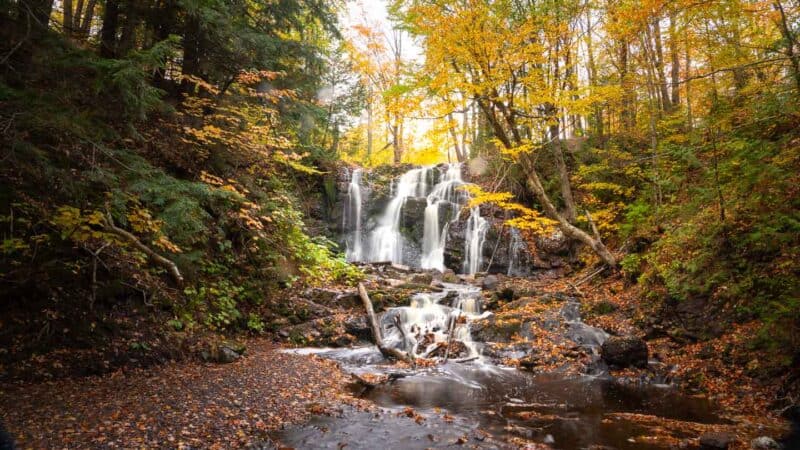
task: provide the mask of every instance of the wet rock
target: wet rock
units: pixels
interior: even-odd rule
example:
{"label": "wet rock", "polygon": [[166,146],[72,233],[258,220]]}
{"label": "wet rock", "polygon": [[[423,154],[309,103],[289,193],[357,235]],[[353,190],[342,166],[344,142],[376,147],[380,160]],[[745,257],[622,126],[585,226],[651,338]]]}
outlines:
{"label": "wet rock", "polygon": [[465,344],[461,341],[453,340],[449,345],[445,344],[438,347],[427,356],[430,357],[444,358],[446,354],[449,359],[456,359],[465,357],[469,355],[469,350]]}
{"label": "wet rock", "polygon": [[523,358],[532,351],[532,345],[529,343],[521,342],[510,345],[499,343],[484,343],[482,347],[482,354],[495,360],[499,361],[506,358],[517,359]]}
{"label": "wet rock", "polygon": [[501,289],[497,294],[498,300],[510,301],[518,298],[514,289],[510,287],[506,286]]}
{"label": "wet rock", "polygon": [[433,280],[433,275],[430,273],[420,273],[414,275],[410,278],[410,282],[413,283],[423,285],[430,285]]}
{"label": "wet rock", "polygon": [[488,275],[482,279],[481,285],[484,290],[495,290],[499,284],[499,280],[497,276],[493,275]]}
{"label": "wet rock", "polygon": [[471,333],[474,340],[482,342],[510,342],[511,336],[520,331],[521,325],[519,322],[499,322],[494,315],[486,319],[476,320],[471,323]]}
{"label": "wet rock", "polygon": [[231,363],[239,359],[240,355],[232,349],[226,346],[220,349],[219,357],[217,362],[222,363]]}
{"label": "wet rock", "polygon": [[765,436],[761,436],[756,438],[752,440],[750,444],[750,448],[754,450],[776,450],[781,448],[781,445],[773,439],[769,437]]}
{"label": "wet rock", "polygon": [[451,269],[446,269],[442,274],[442,281],[446,283],[457,283],[460,281],[458,277],[455,272]]}
{"label": "wet rock", "polygon": [[371,329],[367,321],[366,316],[360,315],[348,318],[343,323],[344,330],[349,334],[353,336],[358,340],[369,341],[372,339]]}
{"label": "wet rock", "polygon": [[722,432],[710,432],[702,434],[699,438],[701,449],[708,450],[723,450],[728,449],[735,440],[735,436],[730,433]]}
{"label": "wet rock", "polygon": [[648,358],[648,349],[646,343],[640,338],[633,336],[614,336],[607,339],[602,345],[602,349],[601,353],[604,360],[610,365],[622,368],[629,367],[636,367],[643,368],[647,366]]}
{"label": "wet rock", "polygon": [[401,220],[400,224],[405,236],[415,240],[422,240],[425,218],[425,210],[427,206],[427,199],[423,197],[410,197],[405,200],[401,210]]}
{"label": "wet rock", "polygon": [[[586,347],[598,347],[604,345],[608,339],[608,334],[601,329],[588,325],[582,322],[569,322],[567,332],[567,337],[578,345]],[[647,363],[647,348],[645,344],[644,351],[644,365],[636,367],[644,367]],[[640,363],[637,358],[635,362],[630,365],[635,365]],[[638,358],[638,355],[631,356]]]}
{"label": "wet rock", "polygon": [[531,353],[519,359],[519,364],[522,369],[532,370],[543,363],[541,355],[535,353]]}
{"label": "wet rock", "polygon": [[333,345],[337,347],[347,347],[355,343],[357,339],[352,335],[346,333],[336,337],[332,342]]}

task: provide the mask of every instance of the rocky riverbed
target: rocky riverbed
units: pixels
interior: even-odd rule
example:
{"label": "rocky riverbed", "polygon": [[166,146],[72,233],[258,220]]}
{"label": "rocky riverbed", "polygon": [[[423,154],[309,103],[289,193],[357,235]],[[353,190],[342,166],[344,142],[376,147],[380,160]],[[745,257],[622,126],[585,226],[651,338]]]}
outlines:
{"label": "rocky riverbed", "polygon": [[[696,387],[696,377],[674,349],[665,350],[663,341],[648,342],[629,316],[629,307],[614,297],[599,300],[588,285],[581,288],[575,285],[577,279],[526,279],[480,274],[474,277],[445,272],[416,270],[394,264],[365,265],[368,278],[366,285],[379,311],[405,306],[419,292],[434,293],[446,303],[453,283],[480,288],[479,310],[468,318],[470,339],[481,357],[463,363],[450,361],[433,354],[430,361],[416,361],[416,366],[388,361],[370,344],[371,334],[356,292],[318,290],[308,293],[312,303],[340,309],[338,314],[317,318],[284,334],[287,341],[311,349],[303,350],[338,362],[344,371],[355,374],[353,392],[378,407],[371,416],[343,411],[279,433],[274,437],[288,445],[304,448],[327,448],[345,444],[350,448],[374,448],[377,442],[398,440],[406,448],[435,448],[464,443],[477,448],[751,448],[765,448],[786,433],[785,425],[770,415],[759,416],[766,408],[752,399],[765,393],[753,387],[745,411],[722,398],[731,391],[704,396]],[[597,292],[608,292],[601,284]]]}

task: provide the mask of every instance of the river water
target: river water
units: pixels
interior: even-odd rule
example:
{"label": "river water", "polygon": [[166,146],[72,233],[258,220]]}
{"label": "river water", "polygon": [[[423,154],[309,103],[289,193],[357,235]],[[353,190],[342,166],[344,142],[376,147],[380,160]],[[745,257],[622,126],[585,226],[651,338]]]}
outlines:
{"label": "river water", "polygon": [[[435,342],[448,339],[448,319],[454,317],[464,317],[453,330],[454,338],[465,341],[467,353],[433,367],[403,370],[385,359],[375,346],[338,349],[297,349],[297,353],[314,353],[340,362],[345,371],[358,374],[393,374],[394,380],[371,388],[353,384],[354,394],[375,404],[379,412],[367,412],[346,408],[333,415],[315,417],[310,423],[285,429],[275,436],[281,443],[297,448],[400,449],[450,448],[464,445],[475,448],[519,448],[521,442],[547,444],[556,449],[629,449],[670,448],[662,443],[641,439],[650,432],[638,423],[631,414],[640,414],[665,419],[704,423],[724,423],[716,414],[715,408],[705,399],[687,397],[666,386],[621,384],[603,373],[591,376],[560,373],[536,374],[498,365],[483,357],[469,358],[474,353],[479,355],[481,343],[472,341],[469,335],[469,321],[482,315],[476,287],[447,284],[444,293],[415,295],[407,307],[391,308],[382,316],[382,327],[390,345],[422,355]],[[397,331],[395,316],[400,318],[405,333]],[[697,437],[678,433],[678,438]]]}

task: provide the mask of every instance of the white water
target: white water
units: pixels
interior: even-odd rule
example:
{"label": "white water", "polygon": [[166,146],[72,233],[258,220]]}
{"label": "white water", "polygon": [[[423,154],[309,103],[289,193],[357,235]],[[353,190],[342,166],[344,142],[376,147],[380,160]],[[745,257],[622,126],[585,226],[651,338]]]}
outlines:
{"label": "white water", "polygon": [[403,237],[400,231],[401,211],[407,197],[420,197],[426,195],[428,172],[433,168],[425,167],[411,170],[402,175],[393,189],[393,196],[380,218],[376,227],[371,234],[368,260],[373,262],[388,261],[399,263],[403,263]]}
{"label": "white water", "polygon": [[363,258],[362,233],[361,202],[361,169],[356,169],[352,172],[350,182],[348,188],[348,198],[345,204],[345,208],[343,216],[343,229],[350,233],[350,237],[347,241],[346,254],[347,261],[359,261]]}
{"label": "white water", "polygon": [[[446,232],[450,221],[457,213],[462,203],[458,188],[464,185],[461,174],[461,167],[457,164],[449,164],[438,185],[437,183],[426,197],[427,205],[425,211],[423,243],[422,250],[421,267],[425,269],[433,269],[444,270],[444,253]],[[440,225],[440,208],[443,203],[449,210],[449,217],[444,226]]]}
{"label": "white water", "polygon": [[527,244],[524,242],[518,229],[512,227],[510,230],[511,239],[509,247],[510,254],[509,257],[509,263],[507,273],[508,276],[513,276],[515,271],[520,265],[519,261],[521,252],[524,250]]}
{"label": "white water", "polygon": [[476,273],[480,270],[482,263],[482,250],[489,224],[486,220],[480,216],[479,206],[471,209],[465,236],[465,250],[464,273],[472,275]]}
{"label": "white water", "polygon": [[[353,172],[348,190],[348,200],[345,205],[345,229],[352,232],[347,244],[347,258],[351,261],[368,261],[372,262],[389,261],[402,264],[407,255],[404,255],[405,238],[401,232],[402,210],[408,198],[426,198],[419,264],[421,268],[445,271],[444,252],[448,227],[469,198],[467,192],[458,188],[466,184],[461,177],[461,164],[449,164],[445,166],[428,166],[409,170],[390,185],[391,199],[369,235],[363,235],[361,220],[361,171],[357,170]],[[466,273],[473,274],[480,268],[482,248],[488,223],[475,207],[470,214],[470,223],[477,222],[469,227],[467,239],[467,257],[462,266]],[[438,183],[432,183],[438,174]]]}
{"label": "white water", "polygon": [[[408,307],[390,308],[381,318],[384,340],[386,344],[402,350],[412,352],[418,356],[424,355],[438,344],[448,341],[449,324],[454,320],[453,339],[461,341],[469,351],[467,357],[477,356],[478,352],[469,331],[469,320],[479,317],[479,289],[471,286],[448,284],[445,290],[458,293],[451,306],[439,304],[448,295],[444,293],[419,293],[413,296]],[[395,323],[395,317],[399,318],[405,332],[400,332]],[[456,320],[460,316],[465,316],[467,320]],[[425,348],[420,347],[426,342]]]}

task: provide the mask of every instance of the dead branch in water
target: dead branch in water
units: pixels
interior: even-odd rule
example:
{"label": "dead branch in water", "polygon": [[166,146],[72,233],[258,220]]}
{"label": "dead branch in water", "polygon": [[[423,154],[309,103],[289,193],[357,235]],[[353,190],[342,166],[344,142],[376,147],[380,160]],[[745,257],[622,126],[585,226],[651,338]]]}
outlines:
{"label": "dead branch in water", "polygon": [[[393,358],[414,364],[414,358],[407,353],[384,345],[380,326],[374,311],[372,303],[364,286],[363,283],[358,283],[358,292],[366,310],[368,321],[370,325],[375,343],[380,351],[384,356]],[[401,327],[401,332],[405,332]]]}

